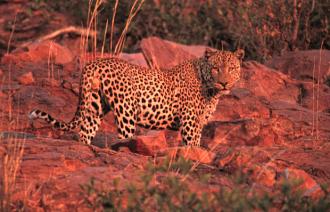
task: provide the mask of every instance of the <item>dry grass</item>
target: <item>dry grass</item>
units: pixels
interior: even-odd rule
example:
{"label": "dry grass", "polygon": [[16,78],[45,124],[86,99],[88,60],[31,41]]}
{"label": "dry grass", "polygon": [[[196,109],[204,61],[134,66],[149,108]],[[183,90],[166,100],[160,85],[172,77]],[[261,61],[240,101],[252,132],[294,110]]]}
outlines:
{"label": "dry grass", "polygon": [[[10,211],[11,204],[12,200],[12,196],[16,189],[16,179],[18,171],[20,167],[24,151],[25,140],[15,138],[15,136],[6,138],[3,134],[0,134],[0,143],[4,151],[1,153],[0,151],[0,169],[0,211]],[[19,124],[19,120],[13,120],[12,98],[10,93],[6,101],[1,102],[0,106],[1,111],[8,111],[8,120],[5,121],[9,123],[8,130],[13,122],[14,124],[14,129],[18,128]],[[14,34],[16,22],[16,14],[13,24],[12,29],[8,43],[7,54],[9,53],[11,44]],[[9,70],[8,79],[3,78],[3,82],[6,81],[9,83],[11,82],[11,64],[9,64]],[[7,117],[2,114],[1,117]],[[0,129],[0,133],[1,131],[4,129]]]}
{"label": "dry grass", "polygon": [[[1,183],[0,190],[0,211],[10,211],[11,199],[12,195],[15,191],[16,185],[16,178],[18,170],[19,170],[24,151],[25,140],[18,139],[14,137],[15,138],[9,138],[5,144],[4,144],[5,148],[5,152],[2,158],[2,162],[1,167],[2,165],[1,175],[2,173],[1,179],[0,185]],[[1,143],[4,143],[4,141],[0,140]]]}
{"label": "dry grass", "polygon": [[[80,71],[89,60],[95,60],[97,56],[98,48],[97,50],[98,44],[97,36],[98,22],[98,17],[103,5],[106,2],[102,0],[89,0],[88,14],[87,21],[86,26],[87,24],[87,36],[81,36],[81,46],[80,59],[81,57],[80,64]],[[134,18],[138,12],[141,8],[145,0],[134,0],[133,4],[128,15],[125,26],[115,46],[114,52],[112,52],[113,46],[113,38],[115,23],[115,19],[118,6],[120,0],[116,0],[115,4],[113,7],[113,11],[110,32],[110,55],[117,56],[122,52],[124,45],[128,29]],[[105,42],[107,37],[108,27],[108,19],[104,30],[101,51],[101,57],[105,56],[104,55]],[[89,35],[91,31],[96,32],[96,36],[94,36],[92,41],[89,40]],[[89,46],[93,47],[92,48],[92,57],[87,56],[89,51]],[[97,80],[95,81],[98,85],[98,76],[93,77]]]}
{"label": "dry grass", "polygon": [[[320,90],[321,70],[322,55],[323,47],[324,40],[323,40],[320,47],[319,54],[319,60],[317,65],[315,56],[314,59],[312,74],[313,81],[312,82],[312,132],[311,134],[313,143],[311,147],[316,148],[317,142],[323,139],[321,138],[320,137],[320,132],[319,127],[320,129],[319,120],[319,112],[320,114],[319,108]],[[317,66],[317,73],[316,70],[316,64]],[[317,80],[316,77],[316,72],[317,74]]]}
{"label": "dry grass", "polygon": [[[94,60],[96,57],[98,42],[97,37],[99,36],[94,36],[92,41],[89,40],[89,32],[93,31],[97,32],[98,24],[98,17],[103,5],[106,1],[98,0],[90,0],[89,3],[88,15],[86,24],[87,28],[87,36],[82,36],[81,39],[81,58],[85,59],[90,57],[86,57],[89,50],[89,46],[91,46],[92,52],[92,56],[91,60]],[[129,13],[124,27],[119,38],[114,48],[114,39],[115,23],[116,15],[119,3],[121,3],[117,0],[113,6],[113,11],[110,29],[110,35],[109,50],[110,55],[117,56],[121,53],[123,49],[125,44],[126,36],[129,27],[133,21],[134,17],[136,16],[138,12],[141,8],[145,0],[135,0],[132,2],[132,6]],[[108,29],[108,20],[107,20],[103,34],[102,44],[101,51],[101,57],[103,57],[105,49],[105,44],[107,39]],[[83,66],[88,61],[81,61]]]}
{"label": "dry grass", "polygon": [[125,42],[126,36],[128,29],[134,18],[138,12],[141,8],[144,2],[144,0],[135,0],[131,8],[130,12],[126,21],[125,27],[124,28],[117,42],[115,49],[113,53],[116,57],[118,55],[122,52]]}
{"label": "dry grass", "polygon": [[[4,152],[2,154],[0,151],[0,169],[1,167],[0,174],[0,211],[10,211],[10,208],[12,195],[16,189],[16,179],[18,171],[20,167],[24,151],[25,139],[18,139],[14,136],[5,137],[4,134],[0,134],[0,143],[3,148]],[[5,121],[11,124],[14,123],[14,127],[7,127],[10,128],[17,129],[19,126],[19,122],[18,118],[14,121],[12,114],[12,99],[9,94],[7,102],[2,102],[1,107],[1,111],[6,111],[6,107],[8,107],[8,119]],[[10,83],[10,74],[8,80]],[[1,115],[1,117],[6,117],[5,115]],[[4,129],[0,129],[0,133],[1,131]]]}
{"label": "dry grass", "polygon": [[115,20],[116,15],[118,6],[119,0],[116,0],[113,10],[113,12],[111,24],[110,39],[110,53],[113,53],[113,36],[114,32]]}
{"label": "dry grass", "polygon": [[[316,105],[316,136],[315,138],[317,142],[319,139],[319,106],[320,90],[320,83],[321,77],[320,79],[321,66],[322,56],[322,52],[324,40],[323,40],[321,44],[321,46],[319,52],[319,57],[318,70],[317,87]],[[314,99],[313,100],[314,102]]]}
{"label": "dry grass", "polygon": [[[18,171],[20,167],[24,151],[25,139],[18,139],[14,136],[4,136],[4,134],[0,134],[0,143],[3,148],[4,152],[2,154],[0,151],[0,168],[1,166],[0,175],[0,211],[10,211],[11,202],[12,200],[12,196],[16,189],[16,179]],[[8,107],[8,118],[7,122],[11,124],[14,123],[14,127],[7,127],[10,128],[17,129],[19,125],[19,119],[13,120],[12,113],[12,99],[9,94],[7,102],[3,102],[0,106],[4,107],[1,111],[6,111],[5,107]],[[7,116],[2,115],[3,118]],[[8,80],[10,83],[11,79]],[[0,128],[0,133],[2,130]]]}
{"label": "dry grass", "polygon": [[9,53],[12,39],[15,31],[16,22],[17,14],[15,14],[14,21],[13,26],[12,24],[12,29],[10,35],[7,47],[7,55]]}

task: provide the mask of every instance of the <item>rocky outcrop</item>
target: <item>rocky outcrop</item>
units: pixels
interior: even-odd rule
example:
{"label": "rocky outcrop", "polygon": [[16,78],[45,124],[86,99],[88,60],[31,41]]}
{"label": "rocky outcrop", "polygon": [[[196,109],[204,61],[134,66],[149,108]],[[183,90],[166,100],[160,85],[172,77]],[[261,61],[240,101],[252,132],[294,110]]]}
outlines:
{"label": "rocky outcrop", "polygon": [[328,83],[328,87],[330,82],[328,82],[330,75],[330,63],[329,65],[330,57],[330,51],[323,49],[321,50],[313,50],[290,52],[285,53],[281,56],[277,56],[266,62],[266,65],[273,68],[278,70],[286,74],[295,79],[306,81],[310,81],[324,83]]}
{"label": "rocky outcrop", "polygon": [[[101,56],[93,54],[80,59],[67,48],[53,42],[59,52],[67,57],[47,61],[48,53],[35,50],[44,46],[49,47],[48,43],[24,52],[9,54],[2,58],[0,66],[0,155],[7,154],[8,144],[13,141],[25,142],[21,165],[17,177],[16,191],[12,198],[18,208],[24,199],[24,206],[32,210],[82,210],[85,206],[81,204],[83,197],[80,186],[89,182],[93,176],[111,187],[113,179],[117,178],[132,182],[138,182],[137,175],[148,161],[170,157],[182,156],[193,160],[196,165],[204,164],[203,169],[194,171],[204,173],[212,173],[217,180],[211,185],[217,188],[231,180],[229,176],[239,170],[246,174],[252,190],[265,188],[269,190],[277,189],[280,183],[286,179],[303,179],[301,187],[307,196],[316,196],[322,193],[319,185],[330,181],[330,161],[329,157],[330,121],[329,87],[326,83],[318,84],[303,77],[297,77],[291,72],[274,69],[276,62],[271,67],[252,61],[244,61],[242,68],[242,78],[228,95],[221,97],[217,109],[208,125],[203,129],[202,148],[179,147],[181,139],[178,132],[166,130],[162,131],[149,131],[139,127],[135,141],[122,145],[117,145],[114,151],[109,148],[116,142],[116,128],[112,112],[107,115],[91,147],[78,143],[76,134],[59,132],[40,122],[36,122],[32,128],[27,116],[28,112],[35,108],[43,109],[61,120],[68,121],[74,116],[78,99],[80,68],[82,61]],[[156,64],[160,67],[173,66],[186,59],[197,57],[203,54],[205,47],[190,47],[156,38],[149,38],[142,42],[143,53],[120,55],[123,59],[139,65]],[[193,187],[197,182],[192,178],[190,183]],[[309,55],[308,51],[299,54]]]}

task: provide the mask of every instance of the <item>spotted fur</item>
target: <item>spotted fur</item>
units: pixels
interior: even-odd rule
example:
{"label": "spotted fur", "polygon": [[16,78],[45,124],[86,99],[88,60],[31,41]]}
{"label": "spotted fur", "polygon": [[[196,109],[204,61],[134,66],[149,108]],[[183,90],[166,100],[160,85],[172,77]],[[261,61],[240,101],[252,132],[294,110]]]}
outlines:
{"label": "spotted fur", "polygon": [[204,56],[194,60],[187,61],[170,69],[150,69],[131,64],[117,58],[99,59],[89,64],[84,68],[81,79],[79,102],[74,118],[68,123],[61,122],[55,119],[48,114],[39,110],[32,110],[29,116],[32,119],[42,119],[51,124],[56,128],[67,131],[78,130],[81,142],[90,144],[100,125],[104,116],[110,109],[114,111],[118,132],[119,139],[132,138],[135,133],[137,125],[150,129],[167,129],[180,130],[184,144],[200,146],[201,132],[203,127],[216,108],[219,96],[227,92],[240,77],[240,61],[245,53],[241,49],[233,53],[228,51],[214,51],[206,48]]}

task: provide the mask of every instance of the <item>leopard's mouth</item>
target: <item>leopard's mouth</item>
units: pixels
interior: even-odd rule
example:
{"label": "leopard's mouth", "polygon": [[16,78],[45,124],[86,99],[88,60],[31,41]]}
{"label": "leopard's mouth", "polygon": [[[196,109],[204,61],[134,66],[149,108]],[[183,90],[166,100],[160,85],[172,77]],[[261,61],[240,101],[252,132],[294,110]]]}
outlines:
{"label": "leopard's mouth", "polygon": [[227,95],[231,92],[230,91],[227,85],[229,83],[215,83],[215,88],[219,90],[222,95]]}
{"label": "leopard's mouth", "polygon": [[228,91],[229,89],[227,87],[228,83],[227,82],[223,83],[224,82],[218,82],[220,83],[215,83],[215,87],[221,91]]}

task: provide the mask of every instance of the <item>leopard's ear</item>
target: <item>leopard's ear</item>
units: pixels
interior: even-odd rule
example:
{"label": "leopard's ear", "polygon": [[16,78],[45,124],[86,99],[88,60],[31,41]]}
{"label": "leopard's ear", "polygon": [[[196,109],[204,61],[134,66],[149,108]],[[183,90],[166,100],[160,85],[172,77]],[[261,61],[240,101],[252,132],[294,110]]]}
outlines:
{"label": "leopard's ear", "polygon": [[243,49],[237,49],[234,53],[235,56],[240,60],[242,60],[244,58],[245,52]]}
{"label": "leopard's ear", "polygon": [[207,60],[208,59],[215,54],[216,54],[217,51],[210,48],[206,47],[204,54],[204,56]]}

